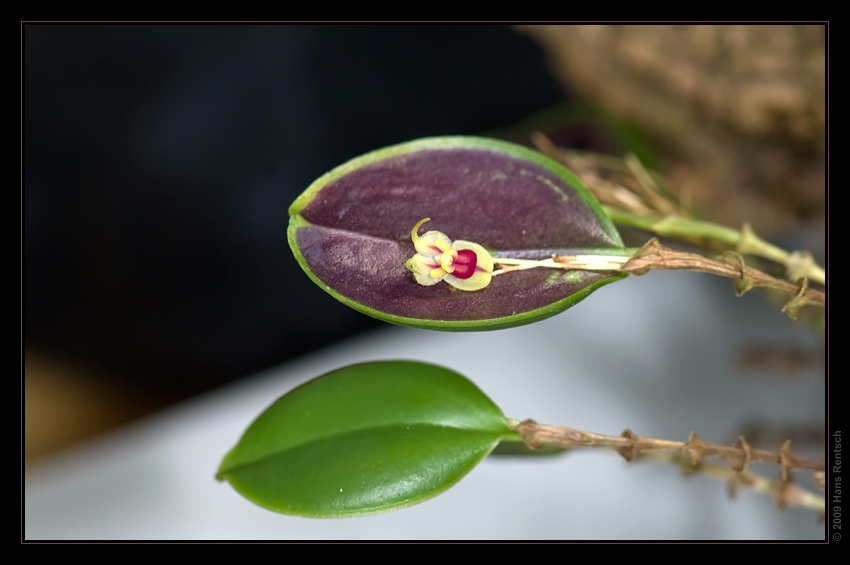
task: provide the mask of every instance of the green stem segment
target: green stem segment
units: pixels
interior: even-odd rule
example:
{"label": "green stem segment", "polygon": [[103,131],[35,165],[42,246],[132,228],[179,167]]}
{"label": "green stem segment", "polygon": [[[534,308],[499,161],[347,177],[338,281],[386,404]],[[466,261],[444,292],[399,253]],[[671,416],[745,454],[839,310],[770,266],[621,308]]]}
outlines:
{"label": "green stem segment", "polygon": [[826,285],[825,270],[816,263],[808,251],[800,251],[788,252],[764,240],[755,233],[747,223],[739,231],[719,224],[671,215],[666,217],[638,214],[621,210],[610,206],[603,206],[604,210],[614,222],[640,228],[660,236],[675,237],[694,237],[712,239],[735,247],[736,251],[743,255],[752,255],[768,259],[785,266],[789,280],[795,281],[803,277],[819,284]]}

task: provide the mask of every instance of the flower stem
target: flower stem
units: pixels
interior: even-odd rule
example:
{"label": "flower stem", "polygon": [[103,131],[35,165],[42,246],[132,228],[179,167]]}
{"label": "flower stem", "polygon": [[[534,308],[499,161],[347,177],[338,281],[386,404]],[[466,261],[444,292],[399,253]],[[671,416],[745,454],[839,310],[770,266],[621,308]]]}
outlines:
{"label": "flower stem", "polygon": [[534,260],[498,257],[493,257],[494,263],[504,265],[502,269],[493,272],[492,276],[539,267],[569,270],[591,270],[618,271],[641,276],[652,269],[675,270],[691,270],[705,272],[735,279],[736,289],[739,295],[754,287],[760,286],[782,291],[790,297],[782,310],[795,320],[798,309],[807,304],[825,306],[825,293],[808,287],[807,278],[800,278],[796,284],[773,277],[746,264],[740,253],[728,252],[718,260],[710,259],[697,254],[676,251],[659,243],[655,238],[638,250],[622,249],[623,255],[573,255],[555,256],[542,260]]}
{"label": "flower stem", "polygon": [[544,268],[594,270],[619,270],[629,260],[631,256],[587,255],[573,255],[554,257],[542,260],[534,260],[510,258],[494,257],[494,263],[509,266],[494,272],[493,276],[509,272],[540,267]]}

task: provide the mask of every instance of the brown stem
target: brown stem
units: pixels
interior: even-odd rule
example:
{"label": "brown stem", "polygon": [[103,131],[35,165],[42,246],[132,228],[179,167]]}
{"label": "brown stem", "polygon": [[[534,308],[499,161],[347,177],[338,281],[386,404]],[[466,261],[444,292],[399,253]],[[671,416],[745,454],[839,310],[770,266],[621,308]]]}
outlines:
{"label": "brown stem", "polygon": [[[722,256],[723,261],[713,260],[697,254],[676,251],[659,243],[657,239],[653,238],[628,260],[619,270],[636,275],[643,275],[651,269],[677,270],[684,269],[705,272],[735,279],[736,288],[739,295],[754,287],[761,286],[775,289],[785,292],[791,297],[782,310],[794,319],[798,309],[807,304],[825,305],[826,299],[824,293],[808,287],[805,279],[800,279],[797,285],[773,277],[763,272],[746,265],[741,255],[734,252],[727,252]],[[560,258],[554,258],[558,263]]]}
{"label": "brown stem", "polygon": [[[687,192],[682,192],[678,198],[663,195],[655,175],[650,174],[635,156],[631,154],[622,159],[613,156],[559,149],[544,135],[538,132],[531,136],[532,141],[542,153],[559,162],[575,172],[601,203],[609,208],[608,212],[615,222],[638,227],[662,236],[678,237],[683,240],[705,245],[705,238],[734,246],[739,253],[763,257],[782,264],[787,269],[787,278],[793,282],[805,277],[825,286],[825,270],[818,265],[808,251],[796,251],[789,253],[760,239],[746,223],[740,231],[707,222],[693,220],[689,205],[684,202]],[[613,172],[614,179],[609,178]]]}
{"label": "brown stem", "polygon": [[694,465],[706,456],[716,456],[724,458],[735,471],[745,470],[751,461],[761,461],[781,464],[785,476],[792,468],[801,468],[816,471],[824,471],[824,461],[815,461],[793,455],[790,450],[790,441],[785,442],[779,452],[751,448],[742,437],[731,447],[705,443],[697,434],[692,433],[688,442],[663,440],[638,436],[629,430],[625,430],[621,436],[614,436],[585,432],[565,427],[542,425],[530,420],[526,420],[513,427],[529,446],[554,445],[561,447],[601,447],[615,450],[628,460],[633,460],[644,450],[686,452]]}
{"label": "brown stem", "polygon": [[[773,493],[779,508],[797,504],[823,511],[823,499],[794,485],[790,471],[795,468],[811,470],[816,483],[823,474],[826,463],[793,455],[790,449],[790,440],[785,442],[778,452],[750,448],[742,435],[732,447],[706,443],[697,434],[692,432],[688,442],[664,440],[639,436],[627,429],[620,437],[580,431],[571,428],[538,424],[531,419],[510,425],[532,450],[547,444],[565,448],[590,447],[612,449],[629,461],[645,456],[675,462],[688,472],[698,471],[728,479],[732,490],[742,485]],[[750,461],[760,461],[780,464],[780,476],[774,481],[770,481],[752,473],[749,469]],[[720,467],[706,463],[702,459],[709,456],[721,457],[726,461],[727,467]]]}
{"label": "brown stem", "polygon": [[[699,473],[727,480],[727,492],[731,498],[736,498],[739,488],[744,487],[768,494],[772,494],[776,505],[781,510],[791,506],[801,506],[810,508],[818,512],[818,518],[821,523],[824,519],[825,503],[823,498],[793,483],[790,478],[784,480],[780,477],[775,480],[771,480],[756,474],[749,470],[737,471],[723,466],[712,464],[702,461],[696,465],[692,465],[688,460],[679,453],[669,453],[654,452],[642,454],[640,458],[649,458],[659,461],[678,465],[686,475]],[[817,483],[817,476],[812,478]]]}

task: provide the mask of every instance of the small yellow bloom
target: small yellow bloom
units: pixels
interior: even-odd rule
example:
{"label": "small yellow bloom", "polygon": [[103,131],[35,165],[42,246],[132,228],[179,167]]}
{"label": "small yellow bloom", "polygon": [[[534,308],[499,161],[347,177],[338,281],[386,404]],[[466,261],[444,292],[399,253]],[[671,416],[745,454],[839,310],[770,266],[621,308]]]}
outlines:
{"label": "small yellow bloom", "polygon": [[446,235],[438,231],[430,231],[419,237],[417,232],[421,225],[431,219],[425,218],[416,224],[411,232],[412,238],[417,254],[406,262],[407,268],[412,271],[417,282],[422,285],[431,286],[442,280],[461,290],[470,291],[479,290],[487,286],[491,281],[493,268],[493,259],[489,252],[480,245],[475,243],[459,240],[453,243]]}

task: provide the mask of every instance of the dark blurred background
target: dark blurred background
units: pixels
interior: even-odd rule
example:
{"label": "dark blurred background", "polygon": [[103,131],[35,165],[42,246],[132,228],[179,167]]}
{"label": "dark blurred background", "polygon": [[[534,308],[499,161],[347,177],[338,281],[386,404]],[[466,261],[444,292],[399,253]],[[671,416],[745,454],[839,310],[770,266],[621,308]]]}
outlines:
{"label": "dark blurred background", "polygon": [[826,25],[557,25],[512,27],[491,25],[24,25],[23,72],[25,455],[28,460],[138,416],[285,361],[379,324],[331,299],[302,273],[286,244],[287,206],[317,177],[353,157],[395,143],[432,135],[487,134],[527,143],[530,130],[543,129],[561,146],[623,154],[627,149],[660,171],[701,216],[736,228],[748,221],[760,235],[790,249],[809,249],[824,264],[826,183]]}
{"label": "dark blurred background", "polygon": [[286,238],[289,204],[319,175],[355,156],[394,143],[431,135],[478,134],[511,125],[541,109],[565,101],[564,91],[548,71],[542,50],[532,39],[505,26],[411,25],[25,25],[23,30],[24,298],[27,458],[37,456],[69,441],[303,354],[379,324],[331,299],[305,276],[292,257]]}

